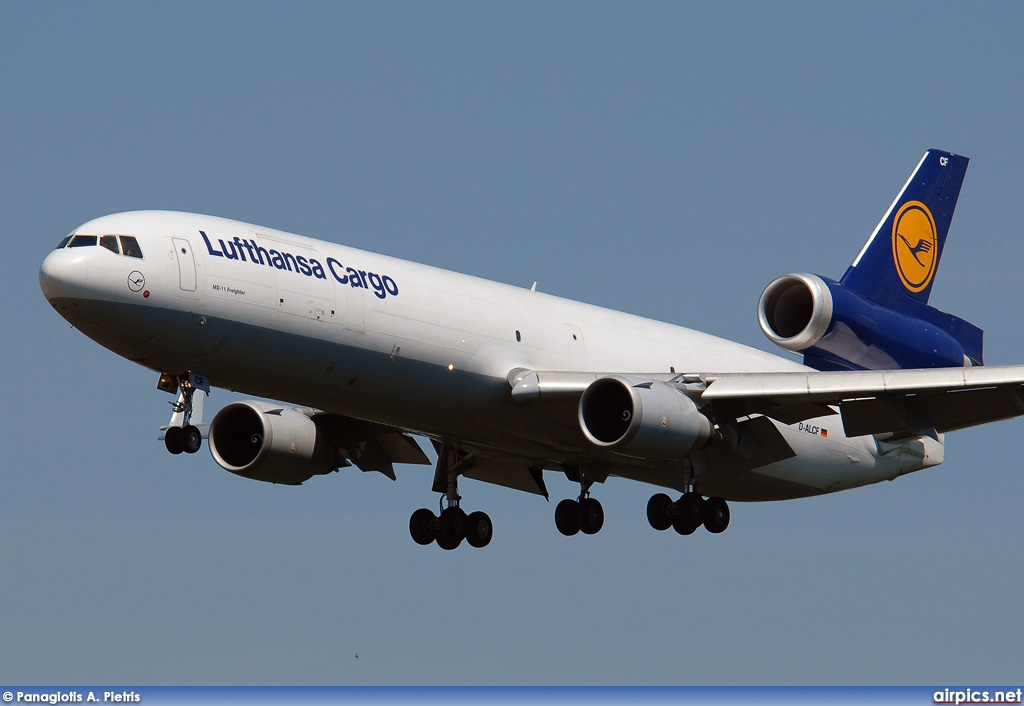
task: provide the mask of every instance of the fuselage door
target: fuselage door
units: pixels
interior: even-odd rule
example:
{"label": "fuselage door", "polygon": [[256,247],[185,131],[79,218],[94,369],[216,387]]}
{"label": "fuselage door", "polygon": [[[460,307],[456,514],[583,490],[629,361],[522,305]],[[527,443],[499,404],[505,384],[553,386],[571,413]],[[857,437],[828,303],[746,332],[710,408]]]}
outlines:
{"label": "fuselage door", "polygon": [[581,371],[586,370],[587,362],[585,346],[581,329],[577,326],[570,324],[565,324],[564,331],[568,345],[569,357],[569,370],[576,371]]}
{"label": "fuselage door", "polygon": [[178,265],[180,289],[184,291],[195,292],[197,285],[196,268],[191,246],[188,240],[180,238],[172,238]]}

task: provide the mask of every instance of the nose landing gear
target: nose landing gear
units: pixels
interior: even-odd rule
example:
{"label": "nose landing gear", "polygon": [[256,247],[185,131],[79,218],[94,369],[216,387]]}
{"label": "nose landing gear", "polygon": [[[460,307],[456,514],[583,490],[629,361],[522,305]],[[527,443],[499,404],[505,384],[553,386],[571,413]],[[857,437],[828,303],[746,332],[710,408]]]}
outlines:
{"label": "nose landing gear", "polygon": [[[190,372],[183,375],[177,376],[162,374],[158,383],[158,389],[171,393],[180,390],[177,401],[172,403],[173,413],[167,427],[163,428],[163,439],[168,452],[177,455],[183,453],[194,454],[201,448],[203,435],[201,430],[203,403],[205,396],[210,392],[209,381],[204,377]],[[195,397],[197,389],[206,394]]]}
{"label": "nose landing gear", "polygon": [[202,440],[201,432],[196,426],[189,424],[183,427],[176,426],[172,427],[168,427],[164,434],[164,438],[165,446],[171,454],[177,455],[183,452],[190,454],[195,453],[201,448]]}

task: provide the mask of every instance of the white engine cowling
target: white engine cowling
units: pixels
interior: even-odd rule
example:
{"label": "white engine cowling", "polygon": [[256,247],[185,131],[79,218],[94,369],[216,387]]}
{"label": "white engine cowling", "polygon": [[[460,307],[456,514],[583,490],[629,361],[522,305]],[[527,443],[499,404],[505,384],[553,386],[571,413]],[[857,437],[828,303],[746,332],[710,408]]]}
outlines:
{"label": "white engine cowling", "polygon": [[297,410],[250,401],[231,403],[221,409],[211,422],[209,433],[209,446],[214,459],[225,470],[247,478],[280,484],[297,485],[315,475],[327,473],[336,467],[335,449],[311,419]]}
{"label": "white engine cowling", "polygon": [[830,289],[819,276],[808,274],[790,274],[776,279],[769,284],[761,295],[758,305],[758,320],[762,330],[771,341],[787,350],[797,352],[802,351],[818,343],[827,331],[833,317],[833,299]]}
{"label": "white engine cowling", "polygon": [[676,459],[697,448],[703,447],[712,436],[712,427],[709,419],[699,411],[694,402],[680,390],[666,383],[619,376],[603,377],[590,384],[581,398],[578,411],[579,424],[588,440],[598,446],[614,449],[633,456],[654,459]]}

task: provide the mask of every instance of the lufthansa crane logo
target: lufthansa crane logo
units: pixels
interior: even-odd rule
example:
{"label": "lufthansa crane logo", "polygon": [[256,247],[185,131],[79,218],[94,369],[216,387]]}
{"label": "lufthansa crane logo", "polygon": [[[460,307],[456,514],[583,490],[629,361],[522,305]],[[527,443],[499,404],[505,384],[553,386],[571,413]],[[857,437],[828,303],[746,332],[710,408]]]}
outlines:
{"label": "lufthansa crane logo", "polygon": [[894,261],[898,275],[904,286],[911,292],[920,292],[930,284],[935,272],[938,252],[937,231],[933,217],[926,205],[918,201],[909,201],[902,206],[895,216],[892,235],[892,245]]}
{"label": "lufthansa crane logo", "polygon": [[142,290],[145,285],[145,277],[140,271],[132,271],[127,278],[127,287],[133,292],[138,292]]}

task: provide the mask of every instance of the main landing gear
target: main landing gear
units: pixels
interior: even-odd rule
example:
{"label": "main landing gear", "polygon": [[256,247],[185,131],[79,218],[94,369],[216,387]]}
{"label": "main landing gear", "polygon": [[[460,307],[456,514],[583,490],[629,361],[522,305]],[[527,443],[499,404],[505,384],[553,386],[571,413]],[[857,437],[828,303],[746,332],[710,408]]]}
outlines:
{"label": "main landing gear", "polygon": [[190,373],[179,376],[162,374],[158,383],[158,389],[173,393],[180,389],[178,400],[172,404],[173,412],[170,422],[164,431],[165,446],[170,453],[177,455],[183,453],[194,454],[202,447],[202,434],[198,426],[193,423],[193,417],[201,425],[204,394],[195,398],[197,389],[209,394],[209,382],[203,377]]}
{"label": "main landing gear", "polygon": [[706,530],[714,534],[723,533],[729,524],[730,518],[729,507],[723,498],[714,497],[705,499],[698,493],[692,490],[683,494],[678,501],[673,502],[667,494],[659,493],[651,497],[647,506],[647,515],[650,525],[657,530],[662,531],[672,527],[680,535],[690,535],[703,524]]}
{"label": "main landing gear", "polygon": [[410,518],[410,534],[417,544],[428,545],[435,541],[444,550],[455,550],[464,539],[471,547],[481,548],[489,544],[494,530],[491,521],[486,513],[478,511],[467,514],[457,505],[450,505],[435,515],[431,510],[424,508],[416,510]]}
{"label": "main landing gear", "polygon": [[582,496],[577,500],[565,499],[558,503],[555,512],[555,521],[556,527],[560,533],[566,536],[572,536],[580,532],[587,534],[596,534],[603,527],[604,519],[604,512],[601,503],[597,500],[588,496]]}
{"label": "main landing gear", "polygon": [[433,489],[437,492],[443,492],[439,514],[435,515],[431,510],[424,508],[415,511],[410,518],[410,533],[416,544],[427,545],[435,542],[444,550],[455,550],[464,539],[471,547],[481,548],[490,543],[493,532],[492,522],[486,513],[478,511],[467,514],[460,506],[461,498],[458,493],[458,475],[472,467],[473,456],[463,454],[449,445],[444,443],[439,449]]}
{"label": "main landing gear", "polygon": [[582,470],[576,467],[567,467],[563,470],[569,478],[580,483],[581,487],[581,492],[577,499],[565,499],[558,503],[555,512],[555,525],[559,532],[566,536],[572,536],[580,532],[590,535],[595,534],[600,531],[604,523],[604,511],[600,502],[589,495],[589,488],[593,485],[593,480],[588,480]]}

